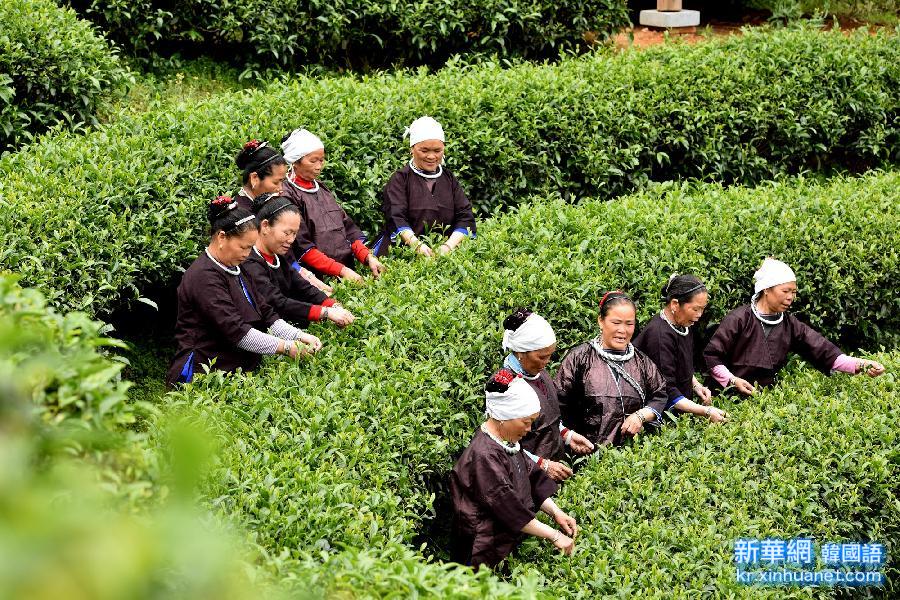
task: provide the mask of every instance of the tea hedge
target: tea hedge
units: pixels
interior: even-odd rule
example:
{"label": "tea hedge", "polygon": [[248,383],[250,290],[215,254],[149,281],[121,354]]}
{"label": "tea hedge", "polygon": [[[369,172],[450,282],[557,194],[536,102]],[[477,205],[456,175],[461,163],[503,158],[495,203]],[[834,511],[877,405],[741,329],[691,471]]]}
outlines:
{"label": "tea hedge", "polygon": [[323,136],[331,160],[324,176],[353,217],[374,236],[380,226],[380,192],[389,176],[404,161],[403,127],[423,112],[437,115],[448,132],[448,165],[458,174],[481,215],[497,212],[534,193],[557,193],[573,200],[585,196],[608,198],[645,186],[649,181],[691,177],[732,183],[753,183],[785,172],[869,165],[900,160],[900,48],[896,35],[783,30],[747,32],[744,36],[692,46],[670,45],[639,52],[594,55],[553,65],[449,67],[435,74],[414,73],[276,83],[257,93],[232,94],[127,118],[87,135],[60,134],[32,146],[25,153],[0,159],[0,207],[2,244],[0,267],[21,272],[24,284],[41,288],[55,305],[104,313],[173,276],[196,255],[204,228],[203,206],[211,197],[237,189],[233,156],[244,140],[255,137],[277,141],[284,132],[303,124]]}
{"label": "tea hedge", "polygon": [[[878,174],[821,185],[804,181],[749,190],[709,185],[671,185],[611,202],[587,201],[577,206],[545,198],[484,224],[478,239],[450,257],[435,261],[394,261],[384,280],[363,289],[339,287],[340,299],[360,317],[347,331],[317,330],[326,346],[315,358],[298,365],[272,360],[258,373],[242,377],[213,373],[167,397],[168,410],[194,410],[211,419],[222,450],[218,472],[206,483],[206,503],[219,513],[248,528],[277,574],[284,565],[324,563],[356,547],[374,552],[419,540],[428,522],[445,522],[448,515],[435,511],[435,496],[444,497],[446,474],[477,424],[484,407],[479,385],[501,361],[499,324],[511,308],[528,304],[548,317],[558,332],[561,352],[593,334],[599,291],[620,286],[637,296],[643,321],[658,311],[658,288],[671,271],[694,271],[710,284],[712,319],[749,297],[750,275],[763,255],[774,253],[789,261],[798,273],[802,295],[796,311],[831,335],[855,323],[858,307],[871,303],[867,335],[874,340],[897,342],[898,325],[895,287],[900,263],[896,194],[899,174]],[[803,431],[834,427],[843,420],[813,421],[821,409],[805,405],[844,383],[824,384],[815,391],[800,391],[815,374],[786,382],[766,408],[790,396]],[[667,452],[655,453],[658,463],[628,467],[654,474],[666,464],[681,465],[672,448],[693,448],[677,441],[692,435],[731,444],[732,429],[710,429],[700,422],[661,436]],[[841,513],[831,499],[869,485],[845,475],[828,486],[817,477],[815,493],[826,493],[832,512],[811,510],[800,522],[812,529],[812,516]],[[845,389],[868,394],[865,401],[887,407],[897,400],[893,375],[866,389],[867,380],[855,380]],[[852,517],[897,528],[896,515],[854,505]],[[771,522],[749,510],[742,521],[751,532],[771,530]],[[745,496],[738,488],[721,501],[739,512]],[[756,441],[790,449],[788,441],[773,434]],[[546,572],[554,565],[549,557],[541,572],[561,587],[564,576]],[[640,580],[657,591],[667,579],[654,576]],[[680,554],[663,564],[687,570]],[[576,505],[587,523],[597,520],[584,505]],[[740,446],[733,448],[736,470],[744,459]],[[859,457],[881,442],[865,439]],[[745,426],[743,417],[735,417],[734,431],[745,432]],[[829,454],[829,460],[850,464],[843,454]],[[852,423],[869,419],[869,411],[860,412]],[[871,426],[882,432],[880,413]],[[814,253],[806,247],[810,239],[818,240]],[[584,478],[599,477],[591,465]],[[865,432],[846,438],[859,443]],[[826,439],[814,447],[828,448]]]}
{"label": "tea hedge", "polygon": [[70,2],[109,33],[120,44],[142,57],[154,52],[169,53],[178,49],[233,58],[249,71],[275,67],[297,67],[311,63],[389,66],[404,62],[440,64],[454,53],[495,53],[503,56],[556,57],[563,51],[586,48],[585,35],[603,41],[629,24],[627,5],[623,0],[556,1],[540,0],[478,0],[470,3],[457,0],[426,4],[405,0],[374,2],[366,0],[307,1],[297,0],[256,0],[241,2],[191,0],[175,4],[156,0],[123,3],[117,0],[77,0]]}
{"label": "tea hedge", "polygon": [[[696,590],[715,591],[716,597],[812,597],[811,589],[777,587],[766,590],[736,582],[733,544],[737,538],[814,539],[817,547],[828,542],[882,542],[894,558],[900,528],[898,432],[894,415],[900,392],[897,374],[900,352],[880,355],[890,372],[880,380],[838,376],[827,378],[811,368],[798,369],[779,386],[743,403],[726,404],[732,421],[722,428],[701,424],[678,427],[622,450],[611,450],[592,457],[560,495],[560,505],[570,507],[583,526],[578,551],[570,560],[561,560],[536,543],[526,543],[512,572],[538,570],[547,576],[548,591],[570,598],[591,598],[631,594],[654,598],[694,597]],[[889,572],[882,596],[894,597],[897,591],[896,572]],[[821,597],[833,596],[827,589],[818,591]],[[826,568],[819,559],[813,570]]]}
{"label": "tea hedge", "polygon": [[0,0],[0,76],[0,152],[19,146],[39,133],[61,124],[69,126],[94,122],[93,114],[101,99],[122,92],[131,75],[119,64],[117,52],[89,22],[79,19],[73,10],[59,7],[53,0]]}

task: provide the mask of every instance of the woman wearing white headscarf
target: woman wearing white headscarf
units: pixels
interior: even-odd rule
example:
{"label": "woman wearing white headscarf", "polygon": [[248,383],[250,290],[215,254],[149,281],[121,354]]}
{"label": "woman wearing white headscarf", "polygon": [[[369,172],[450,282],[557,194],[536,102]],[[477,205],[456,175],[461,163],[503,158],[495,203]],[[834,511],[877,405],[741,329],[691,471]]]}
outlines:
{"label": "woman wearing white headscarf", "polygon": [[711,375],[709,385],[719,388],[733,387],[743,395],[753,395],[757,385],[768,386],[776,382],[778,371],[786,365],[790,352],[798,353],[823,373],[830,374],[836,371],[854,374],[864,372],[873,377],[881,375],[886,369],[875,361],[854,358],[842,353],[837,346],[788,312],[798,289],[796,275],[785,262],[767,257],[754,275],[755,288],[749,304],[735,309],[726,316],[704,351],[704,356]]}
{"label": "woman wearing white headscarf", "polygon": [[369,268],[376,279],[384,272],[384,266],[365,245],[365,235],[337,202],[331,190],[317,180],[325,164],[324,145],[320,138],[305,129],[296,129],[283,138],[282,145],[285,160],[291,167],[283,183],[282,195],[287,196],[301,211],[302,224],[294,244],[294,253],[301,263],[319,275],[329,275],[360,282],[362,278],[353,268],[356,260]]}
{"label": "woman wearing white headscarf", "polygon": [[525,452],[556,481],[563,481],[572,475],[572,470],[561,461],[565,458],[567,444],[576,454],[587,454],[594,450],[593,444],[583,436],[565,426],[562,421],[556,386],[546,369],[556,348],[556,336],[551,326],[543,317],[527,309],[518,309],[504,320],[503,348],[511,353],[504,359],[504,367],[518,374],[530,384],[539,398],[541,410],[531,429],[520,441]]}
{"label": "woman wearing white headscarf", "polygon": [[[482,424],[452,470],[450,477],[450,486],[454,509],[453,544],[453,560],[477,568],[483,564],[493,568],[510,554],[526,534],[546,539],[565,554],[571,554],[578,529],[575,520],[558,508],[550,497],[557,491],[557,484],[522,453],[519,441],[528,431],[540,412],[540,403],[533,389],[520,377],[511,371],[503,369],[491,377],[485,389],[487,421]],[[545,512],[561,527],[559,531],[535,519],[538,510]]]}
{"label": "woman wearing white headscarf", "polygon": [[382,208],[385,218],[385,225],[372,250],[379,256],[385,255],[392,244],[405,243],[421,255],[432,256],[436,252],[418,238],[428,230],[448,237],[435,251],[439,254],[451,253],[466,237],[474,237],[476,232],[475,221],[471,205],[455,176],[443,167],[445,133],[442,127],[433,117],[424,116],[417,119],[408,127],[406,133],[410,139],[411,159],[408,164],[393,174],[384,190]]}

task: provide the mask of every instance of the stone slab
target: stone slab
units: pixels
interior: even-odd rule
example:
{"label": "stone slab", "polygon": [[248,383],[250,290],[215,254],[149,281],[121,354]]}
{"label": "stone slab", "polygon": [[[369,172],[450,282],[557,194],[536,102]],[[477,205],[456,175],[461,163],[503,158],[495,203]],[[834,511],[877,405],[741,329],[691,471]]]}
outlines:
{"label": "stone slab", "polygon": [[691,10],[683,10],[676,12],[665,12],[654,10],[640,10],[639,21],[640,25],[652,27],[665,28],[691,27],[698,26],[700,22],[700,15],[699,11]]}

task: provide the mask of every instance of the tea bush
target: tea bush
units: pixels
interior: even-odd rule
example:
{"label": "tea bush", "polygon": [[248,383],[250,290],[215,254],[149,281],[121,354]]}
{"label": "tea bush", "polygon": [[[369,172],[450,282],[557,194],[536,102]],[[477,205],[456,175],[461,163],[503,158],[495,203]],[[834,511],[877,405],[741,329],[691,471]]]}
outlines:
{"label": "tea bush", "polygon": [[623,0],[556,1],[540,0],[478,0],[470,3],[457,0],[425,4],[404,0],[373,2],[366,0],[307,1],[295,0],[255,0],[240,2],[192,0],[175,4],[156,0],[125,2],[117,0],[76,0],[71,3],[100,25],[115,41],[139,55],[183,49],[236,58],[243,68],[295,67],[311,63],[392,65],[399,62],[440,63],[454,53],[495,53],[503,56],[554,57],[563,51],[587,47],[584,34],[603,40],[629,24],[627,6]]}
{"label": "tea bush", "polygon": [[[526,543],[512,572],[539,570],[548,577],[548,589],[569,598],[592,598],[631,593],[653,598],[692,597],[698,588],[722,597],[810,598],[811,590],[786,587],[762,588],[738,584],[735,576],[734,541],[739,538],[812,538],[816,543],[880,541],[894,555],[900,527],[898,434],[892,413],[900,395],[897,374],[900,352],[878,356],[891,371],[880,379],[840,376],[826,378],[812,368],[797,369],[777,387],[741,404],[726,404],[732,421],[723,427],[711,427],[701,423],[678,427],[622,450],[609,450],[592,457],[560,496],[560,505],[570,507],[582,525],[579,550],[570,560],[561,560],[537,543]],[[888,574],[885,597],[896,595],[897,582]],[[830,590],[819,590],[820,597],[832,597]]]}
{"label": "tea bush", "polygon": [[733,183],[753,183],[786,172],[877,164],[900,160],[900,47],[896,36],[783,30],[746,32],[745,36],[692,46],[673,45],[616,55],[603,54],[546,65],[449,67],[433,75],[414,73],[276,83],[257,93],[231,93],[205,101],[128,117],[88,135],[62,134],[33,145],[26,152],[0,159],[0,267],[21,272],[24,284],[41,288],[53,304],[102,314],[177,274],[196,254],[205,229],[204,207],[209,198],[238,189],[233,156],[247,138],[267,138],[276,143],[284,132],[302,124],[321,134],[331,162],[323,175],[351,215],[374,237],[380,227],[380,193],[388,177],[404,160],[403,126],[425,112],[441,119],[448,134],[448,165],[458,174],[480,214],[492,214],[535,193],[557,193],[573,201],[586,196],[609,198],[662,179],[696,178]]}
{"label": "tea bush", "polygon": [[[515,306],[530,305],[550,319],[560,338],[560,353],[594,334],[599,292],[619,286],[635,294],[642,322],[658,311],[658,289],[672,271],[692,271],[705,278],[711,291],[710,313],[714,319],[750,297],[750,276],[764,255],[775,253],[796,268],[802,295],[794,311],[832,335],[856,321],[844,320],[858,301],[885,314],[867,324],[871,338],[896,343],[898,329],[895,288],[900,262],[896,194],[899,174],[877,174],[858,179],[840,179],[826,185],[802,181],[750,190],[708,185],[668,185],[613,202],[587,201],[575,206],[545,198],[484,224],[477,240],[445,260],[395,262],[383,281],[361,289],[339,287],[339,297],[359,318],[347,331],[317,330],[326,345],[321,353],[299,365],[272,360],[259,373],[243,376],[211,374],[167,397],[171,409],[198,411],[212,422],[222,450],[218,472],[206,483],[207,504],[251,530],[263,553],[291,564],[325,563],[351,548],[381,549],[415,541],[425,522],[448,517],[434,512],[435,494],[443,494],[446,475],[483,415],[483,377],[500,364],[501,319]],[[603,494],[617,477],[626,489],[608,491],[611,499],[638,489],[645,495],[682,485],[697,470],[687,465],[695,448],[707,442],[727,457],[727,475],[714,491],[726,495],[716,506],[743,516],[726,532],[783,532],[771,516],[778,507],[761,512],[745,509],[746,492],[732,481],[746,474],[749,453],[772,444],[774,456],[798,456],[798,462],[827,451],[806,489],[798,471],[785,471],[796,490],[771,482],[787,502],[824,495],[822,507],[800,503],[798,527],[817,532],[880,534],[875,522],[894,532],[899,524],[894,509],[837,503],[842,494],[868,494],[870,480],[857,477],[856,457],[891,453],[888,407],[898,399],[893,374],[875,382],[808,373],[791,379],[758,401],[726,407],[735,414],[733,425],[716,429],[692,420],[637,449],[605,453],[584,470],[585,481],[603,480]],[[639,582],[658,594],[698,572],[724,578],[728,549],[716,546],[715,563],[691,570],[686,565],[693,538],[685,537],[674,550],[688,552],[664,560]],[[580,559],[610,570],[630,548],[586,534],[591,554]],[[574,505],[588,527],[604,527],[614,507],[598,499],[598,514],[591,513],[591,500],[566,493],[564,506]],[[624,469],[650,477],[671,466],[685,470],[668,484],[628,482]],[[556,586],[564,586],[566,574],[547,571],[567,567],[531,548],[526,556],[540,555],[542,573]],[[661,544],[688,528],[693,536],[710,527],[707,516],[660,532]],[[820,439],[806,446],[788,437],[784,426]],[[891,482],[891,468],[875,457],[877,482]],[[600,476],[602,464],[620,459],[622,471]],[[849,469],[829,483],[823,475],[828,465]],[[722,540],[711,529],[701,546],[706,550]],[[826,429],[847,441],[830,450]],[[767,474],[787,459],[778,459],[756,478],[761,487]],[[630,584],[627,572],[614,571],[616,585]],[[603,580],[592,589],[584,574],[585,590],[609,591]],[[847,514],[847,528],[825,529]],[[651,501],[672,508],[668,495]],[[862,425],[880,405],[870,429]],[[859,454],[846,455],[850,444],[859,444]],[[678,575],[660,575],[675,563]],[[858,410],[847,398],[862,395]],[[860,427],[858,434],[844,434],[846,427]],[[755,435],[749,449],[739,443]],[[717,458],[710,448],[703,461]],[[757,422],[766,413],[778,418]]]}
{"label": "tea bush", "polygon": [[102,353],[104,348],[125,347],[124,342],[101,336],[102,324],[81,313],[61,314],[47,306],[44,297],[36,290],[19,288],[13,276],[0,274],[0,382],[0,386],[5,400],[16,397],[29,398],[42,422],[56,426],[63,424],[91,430],[105,431],[134,422],[133,408],[125,402],[128,384],[119,377],[124,365]]}
{"label": "tea bush", "polygon": [[118,61],[117,51],[86,21],[79,19],[73,10],[59,7],[53,0],[0,0],[0,76],[0,151],[7,150],[30,140],[37,134],[60,124],[69,126],[94,122],[93,115],[101,99],[122,92],[131,77]]}

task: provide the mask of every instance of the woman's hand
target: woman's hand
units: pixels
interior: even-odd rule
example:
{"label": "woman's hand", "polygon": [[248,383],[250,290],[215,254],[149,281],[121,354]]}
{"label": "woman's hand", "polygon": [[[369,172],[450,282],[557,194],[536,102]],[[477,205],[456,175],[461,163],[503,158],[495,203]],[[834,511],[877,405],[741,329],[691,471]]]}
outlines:
{"label": "woman's hand", "polygon": [[709,406],[707,410],[707,417],[711,423],[723,423],[727,421],[728,417],[726,412],[718,408]]}
{"label": "woman's hand", "polygon": [[707,406],[711,405],[712,399],[712,394],[711,390],[707,387],[702,385],[695,381],[695,386],[694,384],[693,389],[699,400],[702,405]]}
{"label": "woman's hand", "polygon": [[553,517],[557,524],[561,527],[562,531],[573,539],[577,538],[578,530],[576,520],[563,511],[558,509],[554,513]]}
{"label": "woman's hand", "polygon": [[637,413],[634,413],[624,420],[621,431],[629,435],[637,435],[643,428],[643,421]]}
{"label": "woman's hand", "polygon": [[346,266],[342,268],[340,276],[342,279],[347,280],[358,284],[364,282],[364,279],[357,273],[352,269]]}
{"label": "woman's hand", "polygon": [[313,335],[309,334],[305,332],[301,332],[300,336],[298,338],[299,341],[306,345],[310,352],[314,353],[322,349],[322,344],[321,340],[317,337]]}
{"label": "woman's hand", "polygon": [[865,359],[860,361],[858,372],[864,372],[870,377],[877,377],[883,374],[886,370],[883,365],[875,361]]}
{"label": "woman's hand", "polygon": [[449,244],[445,243],[442,243],[438,248],[438,254],[442,256],[450,254],[453,250]]}
{"label": "woman's hand", "polygon": [[354,322],[355,316],[348,310],[342,307],[333,304],[332,306],[327,308],[327,318],[338,326],[342,328],[347,326]]}
{"label": "woman's hand", "polygon": [[554,546],[567,556],[573,553],[575,545],[574,540],[560,531],[559,534],[553,541]]}
{"label": "woman's hand", "polygon": [[586,437],[573,431],[569,444],[573,451],[574,451],[578,454],[587,454],[593,451],[595,448],[594,444],[589,441]]}
{"label": "woman's hand", "polygon": [[564,481],[573,475],[572,469],[563,463],[544,459],[547,466],[546,471],[548,476],[556,481]]}
{"label": "woman's hand", "polygon": [[430,247],[422,241],[416,248],[416,252],[429,258],[434,256],[434,253]]}
{"label": "woman's hand", "polygon": [[386,268],[378,259],[374,254],[375,253],[370,253],[367,259],[367,263],[375,279],[379,279],[381,275],[385,272]]}
{"label": "woman's hand", "polygon": [[738,377],[734,377],[731,384],[739,392],[744,395],[750,396],[754,395],[756,391],[755,387],[746,380]]}

